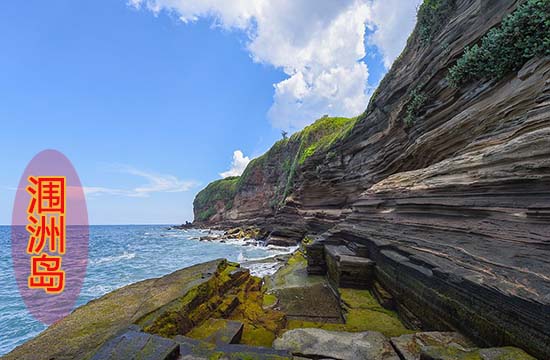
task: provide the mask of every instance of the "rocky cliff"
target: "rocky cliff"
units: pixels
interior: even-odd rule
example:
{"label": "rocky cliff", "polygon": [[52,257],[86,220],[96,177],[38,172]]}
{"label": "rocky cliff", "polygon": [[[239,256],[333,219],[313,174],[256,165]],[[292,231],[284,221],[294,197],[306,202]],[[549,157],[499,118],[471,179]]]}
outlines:
{"label": "rocky cliff", "polygon": [[[550,136],[550,1],[426,0],[419,11],[417,26],[404,51],[380,85],[365,113],[341,127],[320,146],[306,152],[300,140],[308,130],[276,144],[266,155],[250,164],[230,196],[216,201],[214,211],[196,219],[203,225],[260,225],[271,232],[270,241],[280,243],[297,241],[307,234],[323,235],[320,241],[336,242],[363,249],[364,254],[376,262],[376,279],[396,298],[401,315],[417,314],[416,322],[423,328],[459,330],[486,345],[519,345],[540,358],[550,358]],[[206,201],[194,209],[197,216],[213,204]]]}

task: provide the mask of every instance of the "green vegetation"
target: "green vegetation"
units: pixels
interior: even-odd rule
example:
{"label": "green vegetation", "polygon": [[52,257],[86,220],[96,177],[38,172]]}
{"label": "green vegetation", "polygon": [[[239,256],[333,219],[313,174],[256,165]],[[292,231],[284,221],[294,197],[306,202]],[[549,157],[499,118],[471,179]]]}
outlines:
{"label": "green vegetation", "polygon": [[323,117],[301,131],[295,134],[291,138],[291,140],[300,141],[299,164],[303,164],[305,160],[320,150],[326,149],[337,140],[342,138],[349,133],[355,124],[357,118],[349,118],[337,117],[333,118],[329,117]]}
{"label": "green vegetation", "polygon": [[411,91],[406,109],[406,112],[404,120],[408,126],[412,125],[416,120],[420,110],[427,100],[427,96],[420,91],[422,86],[418,86]]}
{"label": "green vegetation", "polygon": [[550,56],[550,0],[529,0],[521,5],[510,15],[505,18],[499,27],[491,29],[481,40],[481,44],[477,44],[466,49],[463,55],[450,70],[447,78],[451,85],[457,87],[471,80],[488,79],[500,79],[510,72],[518,70],[529,60],[537,56]]}
{"label": "green vegetation", "polygon": [[443,27],[448,21],[456,6],[456,0],[424,0],[423,4],[420,7],[417,14],[417,20],[416,31],[422,44],[427,44],[431,42],[433,38]]}
{"label": "green vegetation", "polygon": [[277,167],[276,175],[282,180],[270,202],[270,206],[275,209],[281,205],[292,190],[296,171],[308,158],[322,150],[326,150],[337,141],[345,137],[352,129],[358,118],[329,117],[325,116],[311,125],[287,138],[283,138],[275,143],[268,152],[251,161],[241,176],[228,178],[216,181],[210,184],[196,196],[194,203],[195,221],[207,221],[218,212],[217,203],[222,202],[227,210],[232,209],[234,197],[239,190],[248,183],[252,175],[267,164]]}
{"label": "green vegetation", "polygon": [[351,131],[356,123],[358,118],[331,117],[325,116],[314,123],[308,126],[301,131],[293,134],[289,140],[291,142],[299,143],[298,151],[296,153],[287,174],[287,179],[283,194],[280,199],[279,205],[281,205],[293,188],[296,169],[306,161],[310,157],[319,151],[328,149],[333,144],[337,141],[347,136]]}
{"label": "green vegetation", "polygon": [[231,209],[239,181],[239,177],[230,177],[210,183],[205,189],[198,193],[194,201],[194,208],[201,211],[195,215],[197,221],[206,221],[216,213],[216,204],[219,200],[223,202],[226,210]]}
{"label": "green vegetation", "polygon": [[[407,41],[407,45],[398,57],[394,61],[391,67],[390,71],[388,71],[371,96],[367,109],[362,116],[365,116],[372,108],[381,90],[386,88],[395,75],[395,69],[400,66],[404,56],[413,43],[418,39],[422,45],[428,45],[432,41],[436,34],[440,32],[449,20],[453,12],[456,8],[456,0],[424,0],[423,4],[419,7],[417,14],[417,23],[414,31],[409,37]],[[443,43],[441,46],[444,52],[449,52],[450,48],[449,43]],[[413,116],[408,120],[414,120]]]}

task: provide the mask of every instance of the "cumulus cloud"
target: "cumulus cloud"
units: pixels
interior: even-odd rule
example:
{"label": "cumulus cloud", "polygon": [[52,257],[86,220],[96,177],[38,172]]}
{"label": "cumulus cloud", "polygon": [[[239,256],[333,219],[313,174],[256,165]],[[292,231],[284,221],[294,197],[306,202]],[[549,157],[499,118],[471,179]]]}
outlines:
{"label": "cumulus cloud", "polygon": [[140,186],[129,189],[123,189],[95,186],[87,187],[83,187],[84,193],[89,196],[100,195],[114,195],[132,197],[148,197],[151,193],[169,192],[167,193],[186,192],[198,184],[194,181],[190,180],[179,180],[176,176],[163,174],[158,174],[144,171],[128,166],[117,166],[114,168],[119,172],[137,176],[146,179],[147,183]]}
{"label": "cumulus cloud", "polygon": [[[245,31],[248,37],[247,49],[254,61],[268,64],[281,69],[287,74],[288,78],[274,85],[274,100],[268,115],[275,127],[287,130],[298,130],[324,114],[346,116],[355,116],[365,109],[370,95],[368,84],[369,71],[363,59],[366,55],[365,42],[370,42],[379,48],[387,68],[402,49],[414,23],[418,0],[256,0],[130,0],[129,4],[137,8],[147,8],[156,14],[164,10],[177,14],[184,23],[207,17],[214,19],[215,25],[226,29]],[[366,39],[367,26],[373,31],[371,39]]]}
{"label": "cumulus cloud", "polygon": [[379,0],[371,3],[370,12],[367,24],[374,33],[368,38],[368,42],[378,47],[383,57],[386,68],[390,68],[394,60],[398,57],[402,50],[410,33],[415,26],[417,10],[423,0]]}
{"label": "cumulus cloud", "polygon": [[223,178],[235,176],[239,176],[243,173],[250,161],[250,158],[245,156],[241,150],[236,150],[233,154],[233,159],[231,164],[231,168],[227,171],[219,174]]}

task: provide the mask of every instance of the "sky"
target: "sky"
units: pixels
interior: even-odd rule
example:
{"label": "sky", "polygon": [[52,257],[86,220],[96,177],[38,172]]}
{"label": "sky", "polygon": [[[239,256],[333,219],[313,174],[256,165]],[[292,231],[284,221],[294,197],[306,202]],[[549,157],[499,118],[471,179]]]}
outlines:
{"label": "sky", "polygon": [[414,25],[418,0],[137,0],[51,1],[32,0],[23,2],[1,2],[0,7],[0,150],[2,157],[0,176],[0,224],[10,224],[15,189],[28,162],[43,149],[58,149],[71,160],[85,188],[90,224],[177,224],[192,219],[192,201],[197,192],[213,180],[241,174],[248,162],[266,151],[281,135],[281,130],[296,132],[325,114],[333,116],[354,116],[363,112],[374,89],[403,48]]}

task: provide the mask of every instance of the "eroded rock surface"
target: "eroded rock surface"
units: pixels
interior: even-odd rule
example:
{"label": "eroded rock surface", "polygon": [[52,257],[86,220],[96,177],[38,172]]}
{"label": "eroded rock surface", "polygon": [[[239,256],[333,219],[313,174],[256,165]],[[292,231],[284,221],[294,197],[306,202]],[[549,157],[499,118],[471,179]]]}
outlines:
{"label": "eroded rock surface", "polygon": [[11,352],[3,357],[5,359],[24,360],[41,359],[89,359],[101,345],[111,338],[127,328],[145,315],[187,294],[192,288],[208,282],[219,270],[224,265],[224,260],[217,260],[183,269],[161,278],[147,280],[129,285],[90,302],[86,305],[78,308],[65,318],[51,326],[35,338],[19,346]]}
{"label": "eroded rock surface", "polygon": [[287,350],[298,356],[303,356],[311,358],[327,358],[343,360],[354,360],[358,359],[371,360],[399,360],[389,341],[382,334],[375,332],[366,332],[354,333],[336,332],[317,329],[297,329],[286,332],[279,338],[274,341],[273,348],[281,350]]}
{"label": "eroded rock surface", "polygon": [[[474,80],[457,87],[449,86],[446,76],[466,47],[474,44],[523,2],[516,0],[488,1],[456,0],[449,18],[429,43],[422,42],[417,33],[413,33],[405,50],[383,81],[365,113],[360,116],[352,130],[322,151],[318,151],[297,166],[291,189],[276,209],[269,207],[273,194],[280,194],[286,153],[296,153],[296,149],[278,147],[258,165],[251,166],[246,182],[229,212],[218,213],[220,222],[257,223],[264,227],[278,243],[297,241],[305,234],[324,234],[325,241],[350,248],[359,243],[366,251],[365,257],[375,262],[375,281],[385,289],[403,318],[427,330],[459,330],[484,346],[518,345],[539,358],[550,358],[550,238],[550,57],[535,57],[503,78]],[[405,122],[412,94],[421,91],[425,100],[409,124]],[[323,264],[312,264],[318,273],[324,273]]]}
{"label": "eroded rock surface", "polygon": [[421,332],[419,333],[403,335],[398,337],[391,338],[391,342],[401,358],[404,360],[419,360],[421,357],[423,349],[434,346],[438,346],[444,348],[452,348],[457,351],[466,351],[475,348],[475,344],[458,333],[452,332]]}

